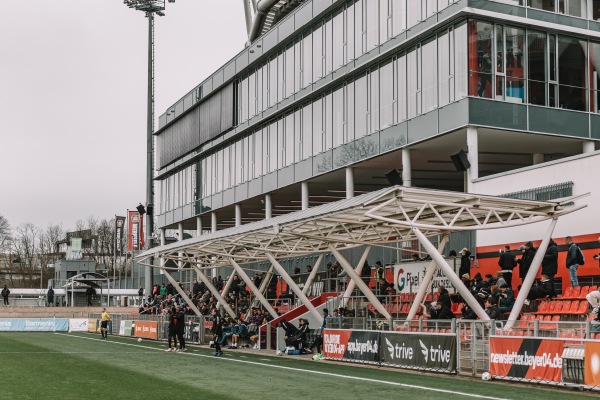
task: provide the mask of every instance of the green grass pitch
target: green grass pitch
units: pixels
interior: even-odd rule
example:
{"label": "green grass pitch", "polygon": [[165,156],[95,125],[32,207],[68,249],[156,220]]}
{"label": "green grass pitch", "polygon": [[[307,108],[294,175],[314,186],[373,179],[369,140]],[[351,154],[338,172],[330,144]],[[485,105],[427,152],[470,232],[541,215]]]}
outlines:
{"label": "green grass pitch", "polygon": [[252,354],[226,350],[222,358],[213,357],[211,349],[189,346],[187,353],[164,353],[165,344],[147,340],[140,343],[131,338],[111,337],[106,341],[100,340],[100,335],[80,333],[75,334],[43,333],[0,333],[0,399],[144,399],[270,399],[414,399],[506,399],[549,400],[592,395],[568,390],[556,390],[536,385],[513,384],[506,382],[485,382],[448,375],[360,367],[348,364],[306,360],[289,357],[272,357],[274,351],[266,351],[262,354]]}

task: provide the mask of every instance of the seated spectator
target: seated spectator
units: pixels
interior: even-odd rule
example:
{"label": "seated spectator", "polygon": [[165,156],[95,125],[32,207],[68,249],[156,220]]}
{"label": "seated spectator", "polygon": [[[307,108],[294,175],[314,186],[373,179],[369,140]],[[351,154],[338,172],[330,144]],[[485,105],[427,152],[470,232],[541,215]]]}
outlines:
{"label": "seated spectator", "polygon": [[496,273],[496,285],[499,287],[504,284],[508,284],[507,283],[503,275],[503,274],[502,270],[498,270]]}
{"label": "seated spectator", "polygon": [[497,304],[498,298],[491,296],[490,296],[486,299],[485,304],[485,313],[489,316],[491,320],[498,320],[502,319],[502,313],[498,307]]}
{"label": "seated spectator", "polygon": [[229,346],[230,349],[234,349],[238,348],[239,338],[248,338],[248,333],[247,328],[243,321],[240,317],[236,317],[236,322],[231,332],[231,346]]}
{"label": "seated spectator", "polygon": [[284,338],[286,346],[290,346],[292,345],[291,341],[292,339],[295,335],[298,329],[292,324],[291,323],[286,321],[283,317],[277,326],[281,328],[284,330]]}
{"label": "seated spectator", "polygon": [[599,313],[600,309],[600,289],[592,291],[586,296],[587,300],[592,307],[593,309],[591,313],[596,315],[596,317],[593,321],[600,321],[600,317]]}
{"label": "seated spectator", "polygon": [[305,346],[306,341],[309,328],[309,322],[305,319],[301,318],[297,321],[299,321],[299,325],[297,330],[295,334],[289,339],[290,345],[294,346],[298,350],[303,350]]}
{"label": "seated spectator", "polygon": [[527,300],[532,300],[545,298],[548,296],[552,297],[554,293],[554,289],[552,281],[546,274],[542,274],[540,284],[536,286],[532,286],[527,296]]}
{"label": "seated spectator", "polygon": [[222,328],[222,332],[220,340],[220,344],[224,347],[227,343],[228,339],[230,339],[232,335],[233,323],[232,325],[231,320],[227,319],[223,319]]}
{"label": "seated spectator", "polygon": [[456,318],[449,307],[438,301],[439,302],[432,302],[431,304],[432,306],[429,311],[429,314],[426,314],[427,317],[431,319],[436,319],[445,320],[452,319]]}
{"label": "seated spectator", "polygon": [[447,289],[442,285],[440,285],[437,289],[438,295],[439,295],[438,299],[438,303],[442,303],[443,306],[449,308],[447,309],[451,309],[451,301],[449,293]]}
{"label": "seated spectator", "polygon": [[[391,284],[387,282],[386,278],[381,278],[379,281],[379,292],[380,296],[390,296],[396,294],[396,292]],[[379,301],[384,300],[383,297]]]}
{"label": "seated spectator", "polygon": [[478,292],[483,288],[486,287],[486,283],[483,279],[480,273],[478,272],[474,277],[473,282],[472,289]]}
{"label": "seated spectator", "polygon": [[501,293],[499,297],[499,308],[502,313],[512,311],[515,301],[514,294],[511,288],[506,284],[505,284],[500,287]]}
{"label": "seated spectator", "polygon": [[494,285],[496,285],[497,281],[492,274],[486,274],[486,279],[484,283],[482,284],[485,286],[490,287]]}
{"label": "seated spectator", "polygon": [[468,273],[466,273],[461,276],[461,279],[466,288],[470,291],[472,290],[473,286],[473,284]]}

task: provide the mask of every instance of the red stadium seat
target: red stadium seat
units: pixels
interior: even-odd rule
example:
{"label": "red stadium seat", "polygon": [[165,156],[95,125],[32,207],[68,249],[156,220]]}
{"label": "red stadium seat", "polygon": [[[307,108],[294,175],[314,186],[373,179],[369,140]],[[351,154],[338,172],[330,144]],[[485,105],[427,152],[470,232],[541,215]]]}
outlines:
{"label": "red stadium seat", "polygon": [[572,287],[568,287],[565,291],[562,298],[565,299],[571,298],[573,292],[573,288]]}
{"label": "red stadium seat", "polygon": [[564,307],[566,306],[570,307],[570,302],[569,300],[565,300],[567,301],[558,302],[555,307],[554,312],[555,314],[559,314],[562,313],[563,309],[568,307]]}
{"label": "red stadium seat", "polygon": [[586,315],[588,312],[589,306],[589,302],[588,304],[587,300],[582,300],[579,305],[578,309],[571,313],[581,315]]}
{"label": "red stadium seat", "polygon": [[578,287],[573,288],[573,291],[570,297],[572,299],[578,299],[581,291],[581,286],[576,286]]}
{"label": "red stadium seat", "polygon": [[439,293],[437,292],[436,291],[433,295],[433,301],[436,301],[437,302],[439,298]]}
{"label": "red stadium seat", "polygon": [[588,286],[584,286],[580,288],[582,289],[581,290],[579,296],[580,299],[585,299],[585,298],[590,291],[590,287]]}
{"label": "red stadium seat", "polygon": [[537,311],[532,314],[545,314],[549,306],[549,302],[545,301],[542,301],[539,305]]}

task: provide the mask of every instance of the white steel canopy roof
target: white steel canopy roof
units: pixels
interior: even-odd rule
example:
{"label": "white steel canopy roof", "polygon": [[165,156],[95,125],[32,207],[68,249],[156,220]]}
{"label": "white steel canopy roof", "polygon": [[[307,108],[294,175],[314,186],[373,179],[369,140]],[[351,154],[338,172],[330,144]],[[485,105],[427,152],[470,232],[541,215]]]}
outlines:
{"label": "white steel canopy roof", "polygon": [[267,260],[267,252],[277,259],[286,258],[329,251],[329,246],[339,249],[359,245],[389,246],[393,243],[416,239],[413,228],[417,228],[428,237],[454,231],[489,229],[511,227],[538,222],[559,217],[588,206],[584,204],[564,208],[565,204],[575,199],[571,198],[552,201],[533,201],[472,194],[395,186],[355,197],[284,215],[196,237],[145,251],[137,257],[143,262],[150,257],[161,257],[165,260],[183,261],[213,267],[231,265],[231,259],[240,264],[244,264]]}

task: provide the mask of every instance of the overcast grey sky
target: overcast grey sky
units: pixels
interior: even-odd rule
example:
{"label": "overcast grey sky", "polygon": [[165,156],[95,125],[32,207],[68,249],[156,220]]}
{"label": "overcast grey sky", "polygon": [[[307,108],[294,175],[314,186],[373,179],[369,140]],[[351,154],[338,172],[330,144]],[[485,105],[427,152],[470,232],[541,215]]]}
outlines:
{"label": "overcast grey sky", "polygon": [[[6,217],[13,228],[28,221],[43,229],[50,224],[61,224],[66,231],[74,229],[77,220],[85,220],[92,215],[99,219],[122,215],[145,199],[147,51],[147,21],[142,12],[130,9],[120,0],[0,0],[0,161],[0,213]],[[241,0],[177,0],[175,4],[167,3],[166,17],[157,17],[156,28],[156,117],[244,48],[246,37],[243,4]]]}

